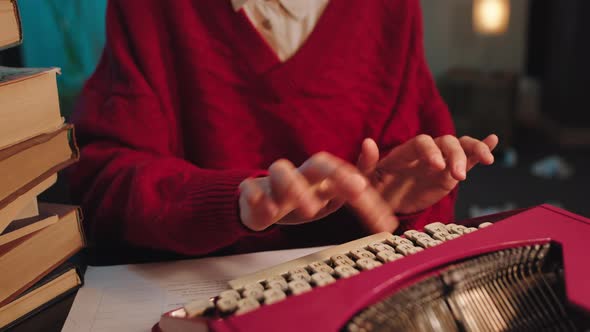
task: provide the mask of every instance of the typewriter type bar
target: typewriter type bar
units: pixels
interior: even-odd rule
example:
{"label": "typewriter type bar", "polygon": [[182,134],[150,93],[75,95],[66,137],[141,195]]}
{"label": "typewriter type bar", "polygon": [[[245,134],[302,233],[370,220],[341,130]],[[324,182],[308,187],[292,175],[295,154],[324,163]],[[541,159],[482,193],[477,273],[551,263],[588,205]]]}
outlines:
{"label": "typewriter type bar", "polygon": [[364,309],[348,321],[345,330],[350,332],[363,331],[447,331],[452,332],[471,331],[578,331],[586,327],[583,321],[584,317],[567,307],[563,284],[563,265],[561,261],[561,253],[556,245],[545,244],[512,248],[484,255],[453,265],[434,275],[405,288],[391,296]]}

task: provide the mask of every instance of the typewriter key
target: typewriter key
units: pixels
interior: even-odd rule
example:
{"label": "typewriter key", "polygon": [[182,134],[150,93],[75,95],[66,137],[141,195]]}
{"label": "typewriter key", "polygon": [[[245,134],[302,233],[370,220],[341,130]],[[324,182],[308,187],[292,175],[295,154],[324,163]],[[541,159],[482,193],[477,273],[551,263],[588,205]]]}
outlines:
{"label": "typewriter key", "polygon": [[237,307],[238,307],[235,313],[236,315],[240,315],[256,309],[260,307],[260,304],[256,299],[252,298],[246,298],[239,300],[237,303]]}
{"label": "typewriter key", "polygon": [[291,281],[288,285],[290,290],[293,295],[298,295],[312,290],[312,289],[309,283],[304,280],[294,280],[296,281]]}
{"label": "typewriter key", "polygon": [[312,281],[316,286],[321,287],[332,283],[336,281],[332,275],[325,272],[319,272],[312,275]]}
{"label": "typewriter key", "polygon": [[347,278],[351,276],[355,275],[359,273],[360,272],[353,267],[349,265],[342,265],[336,267],[335,270],[336,275],[341,278]]}
{"label": "typewriter key", "polygon": [[329,273],[327,274],[332,274],[334,270],[324,262],[320,261],[321,262],[316,262],[312,263],[309,265],[309,269],[315,273],[322,272]]}
{"label": "typewriter key", "polygon": [[376,256],[372,253],[364,249],[354,249],[350,251],[351,255],[356,259],[363,259],[361,258],[374,259],[375,257]]}
{"label": "typewriter key", "polygon": [[268,305],[284,300],[286,298],[286,294],[284,292],[277,288],[272,288],[274,289],[269,289],[265,291],[264,290],[263,296],[264,294],[264,302],[267,306]]}

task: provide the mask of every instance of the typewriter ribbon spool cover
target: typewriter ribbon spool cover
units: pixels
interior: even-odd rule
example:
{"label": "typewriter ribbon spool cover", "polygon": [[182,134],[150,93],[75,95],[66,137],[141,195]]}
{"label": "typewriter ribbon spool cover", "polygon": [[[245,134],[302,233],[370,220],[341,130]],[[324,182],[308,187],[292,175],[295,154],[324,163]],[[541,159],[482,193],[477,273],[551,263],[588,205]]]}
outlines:
{"label": "typewriter ribbon spool cover", "polygon": [[464,221],[465,226],[475,226],[484,221],[494,221],[493,226],[483,228],[460,237],[354,275],[268,305],[263,305],[243,314],[219,315],[201,315],[191,319],[180,313],[181,309],[165,313],[153,330],[165,331],[362,331],[534,331],[539,330],[590,331],[590,260],[587,256],[590,239],[590,220],[547,204],[527,209]]}

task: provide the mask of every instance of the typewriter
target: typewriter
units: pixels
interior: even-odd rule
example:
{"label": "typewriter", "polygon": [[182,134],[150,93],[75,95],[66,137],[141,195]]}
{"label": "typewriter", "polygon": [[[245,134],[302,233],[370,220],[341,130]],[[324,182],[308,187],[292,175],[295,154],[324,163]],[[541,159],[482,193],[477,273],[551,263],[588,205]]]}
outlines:
{"label": "typewriter", "polygon": [[399,236],[388,233],[380,233],[317,252],[229,282],[230,289],[211,299],[191,303],[163,315],[154,330],[171,331],[590,331],[590,220],[548,205],[541,206],[473,219],[457,224],[432,223],[423,230],[410,230]]}

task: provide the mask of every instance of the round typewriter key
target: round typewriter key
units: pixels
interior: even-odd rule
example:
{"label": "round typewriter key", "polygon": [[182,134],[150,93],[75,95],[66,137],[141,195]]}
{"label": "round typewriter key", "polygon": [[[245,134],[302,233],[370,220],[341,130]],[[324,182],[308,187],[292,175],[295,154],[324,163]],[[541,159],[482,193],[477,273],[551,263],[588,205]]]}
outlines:
{"label": "round typewriter key", "polygon": [[334,282],[336,280],[331,276],[333,275],[323,272],[319,272],[312,275],[312,281],[316,286],[321,287]]}
{"label": "round typewriter key", "polygon": [[368,245],[368,248],[375,253],[377,253],[383,251],[395,251],[394,248],[386,244],[379,242]]}
{"label": "round typewriter key", "polygon": [[275,276],[268,279],[267,279],[266,283],[267,289],[271,289],[275,288],[280,290],[285,291],[288,289],[288,285],[286,281],[283,277],[279,276]]}
{"label": "round typewriter key", "polygon": [[450,223],[445,225],[446,228],[449,233],[453,233],[453,229],[457,228],[458,227],[460,226],[454,223]]}
{"label": "round typewriter key", "polygon": [[412,245],[403,244],[396,247],[396,251],[405,256],[410,254],[414,252],[412,252],[415,248],[417,248]]}
{"label": "round typewriter key", "polygon": [[308,282],[312,279],[311,278],[308,272],[304,269],[298,269],[290,271],[289,279],[290,281],[299,280],[303,280],[307,282]]}
{"label": "round typewriter key", "polygon": [[218,310],[222,313],[230,313],[234,311],[237,307],[238,302],[235,298],[231,297],[220,297],[216,302],[216,306]]}
{"label": "round typewriter key", "polygon": [[254,283],[246,285],[244,287],[245,290],[256,289],[261,291],[261,293],[264,289],[264,287],[259,283]]}
{"label": "round typewriter key", "polygon": [[460,225],[453,224],[449,224],[448,223],[447,228],[449,231],[451,233],[459,235],[463,235],[464,234],[467,227]]}
{"label": "round typewriter key", "polygon": [[409,245],[413,246],[413,243],[409,240],[405,238],[403,238],[395,235],[387,239],[387,243],[388,243],[396,247],[400,245]]}
{"label": "round typewriter key", "polygon": [[338,260],[334,261],[334,265],[335,267],[345,265],[354,266],[355,264],[353,260],[348,259],[346,260]]}
{"label": "round typewriter key", "polygon": [[416,240],[426,238],[430,239],[430,236],[429,236],[425,233],[412,230],[404,232],[404,236],[405,236],[410,239],[416,241]]}
{"label": "round typewriter key", "polygon": [[432,238],[436,240],[442,241],[446,241],[447,240],[447,236],[450,235],[449,233],[445,231],[444,233],[442,232],[436,232],[432,234]]}
{"label": "round typewriter key", "polygon": [[260,307],[260,303],[256,300],[253,298],[246,298],[239,300],[237,303],[237,307],[238,307],[235,314],[240,315],[256,309]]}
{"label": "round typewriter key", "polygon": [[417,230],[408,230],[404,232],[404,236],[408,237],[406,238],[411,238],[415,233],[419,233],[418,232]]}
{"label": "round typewriter key", "polygon": [[392,251],[382,251],[378,253],[377,252],[377,257],[380,261],[385,262],[389,262],[405,257]]}
{"label": "round typewriter key", "polygon": [[457,234],[449,234],[446,236],[447,240],[452,240],[457,238],[461,236]]}
{"label": "round typewriter key", "polygon": [[244,298],[253,298],[257,300],[262,300],[263,296],[263,289],[261,288],[252,288],[248,289],[245,289],[242,294]]}
{"label": "round typewriter key", "polygon": [[240,299],[241,297],[239,293],[235,290],[227,290],[220,293],[219,297],[224,298],[232,298],[236,300],[236,301]]}
{"label": "round typewriter key", "polygon": [[342,260],[349,259],[349,257],[345,254],[339,254],[331,256],[331,258],[329,258],[333,261],[336,260]]}
{"label": "round typewriter key", "polygon": [[285,291],[288,289],[288,285],[286,281],[272,281],[267,284],[267,289],[276,289],[280,290]]}
{"label": "round typewriter key", "polygon": [[410,250],[409,254],[414,254],[418,252],[423,251],[424,249],[420,247],[414,247]]}
{"label": "round typewriter key", "polygon": [[358,260],[357,260],[356,264],[363,270],[370,270],[382,265],[382,263],[374,260],[373,259],[363,258]]}
{"label": "round typewriter key", "polygon": [[290,288],[292,294],[294,295],[298,295],[302,293],[312,290],[312,289],[308,282],[307,282],[303,280],[294,280],[296,281],[291,281],[289,284],[289,290]]}
{"label": "round typewriter key", "polygon": [[354,261],[347,256],[345,255],[336,255],[331,257],[334,267],[343,265],[347,265],[354,266]]}
{"label": "round typewriter key", "polygon": [[334,273],[333,272],[333,269],[325,263],[320,261],[321,262],[316,262],[312,263],[309,265],[309,269],[313,271],[314,273],[323,272],[330,274]]}
{"label": "round typewriter key", "polygon": [[198,300],[190,302],[184,305],[184,309],[188,317],[193,317],[198,315],[202,315],[207,311],[215,307],[212,301],[208,299],[201,299],[203,300]]}
{"label": "round typewriter key", "polygon": [[335,271],[336,275],[341,278],[346,278],[350,277],[359,273],[358,269],[357,271],[354,267],[347,265],[336,266]]}
{"label": "round typewriter key", "polygon": [[374,259],[375,257],[376,256],[372,253],[364,249],[354,249],[350,251],[350,252],[353,257],[357,259],[367,258],[370,259]]}
{"label": "round typewriter key", "polygon": [[267,306],[268,305],[278,302],[285,299],[286,298],[286,294],[282,291],[276,288],[272,288],[274,289],[269,289],[265,291],[264,290],[263,296],[264,294],[264,302]]}
{"label": "round typewriter key", "polygon": [[443,223],[439,222],[435,222],[425,226],[424,229],[427,233],[432,235],[436,233],[448,233],[448,231]]}

